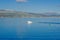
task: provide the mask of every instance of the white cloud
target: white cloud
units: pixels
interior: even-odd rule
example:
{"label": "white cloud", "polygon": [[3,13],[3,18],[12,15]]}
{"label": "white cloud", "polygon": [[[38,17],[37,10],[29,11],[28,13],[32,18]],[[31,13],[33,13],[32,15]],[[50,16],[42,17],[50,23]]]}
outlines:
{"label": "white cloud", "polygon": [[16,2],[27,2],[27,0],[16,0]]}

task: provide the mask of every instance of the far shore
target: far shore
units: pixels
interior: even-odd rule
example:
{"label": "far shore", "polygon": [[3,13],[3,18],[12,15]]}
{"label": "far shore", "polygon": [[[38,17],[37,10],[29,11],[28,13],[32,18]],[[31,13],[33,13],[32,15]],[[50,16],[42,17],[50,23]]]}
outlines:
{"label": "far shore", "polygon": [[5,17],[1,16],[0,18],[60,18],[60,17],[12,17],[8,16],[10,17]]}

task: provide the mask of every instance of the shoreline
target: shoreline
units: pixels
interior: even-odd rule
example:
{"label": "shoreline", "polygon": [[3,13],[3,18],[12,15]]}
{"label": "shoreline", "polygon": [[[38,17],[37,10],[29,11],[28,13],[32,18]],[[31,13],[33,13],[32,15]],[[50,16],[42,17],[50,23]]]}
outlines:
{"label": "shoreline", "polygon": [[60,17],[0,17],[1,18],[60,18]]}

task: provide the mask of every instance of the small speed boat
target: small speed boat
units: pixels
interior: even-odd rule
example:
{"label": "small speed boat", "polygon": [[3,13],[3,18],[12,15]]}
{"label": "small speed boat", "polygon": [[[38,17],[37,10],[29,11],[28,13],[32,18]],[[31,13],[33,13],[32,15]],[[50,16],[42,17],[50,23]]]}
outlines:
{"label": "small speed boat", "polygon": [[27,24],[32,24],[32,21],[27,21]]}

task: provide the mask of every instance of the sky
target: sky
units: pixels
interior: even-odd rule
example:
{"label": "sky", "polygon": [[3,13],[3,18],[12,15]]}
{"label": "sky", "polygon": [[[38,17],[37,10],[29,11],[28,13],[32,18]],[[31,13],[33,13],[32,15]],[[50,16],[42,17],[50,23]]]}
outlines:
{"label": "sky", "polygon": [[38,13],[51,12],[59,12],[60,14],[60,0],[0,0],[0,10],[3,9],[7,9],[19,11],[28,12],[34,13]]}

